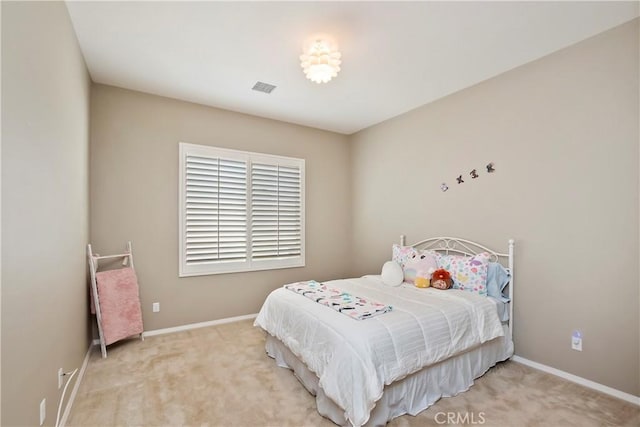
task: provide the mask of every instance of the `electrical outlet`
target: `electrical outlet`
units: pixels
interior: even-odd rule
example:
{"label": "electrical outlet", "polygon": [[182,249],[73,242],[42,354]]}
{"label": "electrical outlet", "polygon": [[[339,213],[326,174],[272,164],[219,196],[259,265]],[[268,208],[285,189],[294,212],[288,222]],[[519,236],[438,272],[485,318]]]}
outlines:
{"label": "electrical outlet", "polygon": [[573,332],[571,339],[571,348],[574,350],[578,351],[582,351],[582,334],[581,332],[577,330]]}
{"label": "electrical outlet", "polygon": [[158,302],[154,302],[156,303],[153,303],[152,307],[152,311],[155,312],[159,312],[160,310],[160,303]]}
{"label": "electrical outlet", "polygon": [[59,368],[58,373],[58,389],[60,389],[61,388],[63,384],[64,372],[62,368]]}
{"label": "electrical outlet", "polygon": [[39,407],[40,415],[40,425],[41,427],[44,423],[46,416],[46,398],[45,399],[44,397],[40,403],[40,409]]}

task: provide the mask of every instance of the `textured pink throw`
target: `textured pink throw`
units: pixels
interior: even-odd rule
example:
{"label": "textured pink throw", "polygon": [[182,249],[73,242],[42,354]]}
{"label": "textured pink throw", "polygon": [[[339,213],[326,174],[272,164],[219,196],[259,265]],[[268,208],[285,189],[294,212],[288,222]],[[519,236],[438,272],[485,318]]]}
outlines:
{"label": "textured pink throw", "polygon": [[96,274],[97,289],[101,315],[103,335],[107,345],[129,336],[143,333],[143,327],[137,279],[135,272],[131,267],[122,269],[103,271]]}

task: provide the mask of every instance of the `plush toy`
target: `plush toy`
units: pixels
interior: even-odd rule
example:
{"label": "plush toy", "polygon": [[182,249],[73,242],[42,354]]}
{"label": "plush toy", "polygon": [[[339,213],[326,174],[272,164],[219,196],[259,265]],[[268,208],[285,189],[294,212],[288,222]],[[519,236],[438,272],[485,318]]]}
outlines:
{"label": "plush toy", "polygon": [[431,286],[437,289],[445,290],[450,288],[452,285],[452,281],[451,276],[449,272],[443,269],[439,269],[434,271],[431,278]]}
{"label": "plush toy", "polygon": [[438,268],[436,260],[433,255],[427,252],[417,252],[408,257],[403,267],[404,273],[404,280],[408,282],[415,282],[416,277],[423,277],[430,278],[430,271],[434,271]]}
{"label": "plush toy", "polygon": [[423,277],[417,276],[414,282],[415,286],[419,288],[428,288],[430,285],[430,279],[427,277]]}
{"label": "plush toy", "polygon": [[415,286],[419,288],[427,288],[429,287],[431,283],[431,279],[432,275],[435,270],[434,268],[429,268],[429,269],[426,273],[423,271],[418,271],[416,275],[416,277],[414,281]]}

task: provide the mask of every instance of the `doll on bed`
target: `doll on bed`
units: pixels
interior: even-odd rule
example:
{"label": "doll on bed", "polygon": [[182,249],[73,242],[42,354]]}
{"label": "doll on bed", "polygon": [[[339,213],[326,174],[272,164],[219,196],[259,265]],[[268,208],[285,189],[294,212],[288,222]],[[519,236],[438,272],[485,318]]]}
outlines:
{"label": "doll on bed", "polygon": [[438,289],[445,290],[449,289],[452,285],[452,281],[451,276],[449,272],[443,269],[438,269],[433,272],[431,278],[431,287]]}

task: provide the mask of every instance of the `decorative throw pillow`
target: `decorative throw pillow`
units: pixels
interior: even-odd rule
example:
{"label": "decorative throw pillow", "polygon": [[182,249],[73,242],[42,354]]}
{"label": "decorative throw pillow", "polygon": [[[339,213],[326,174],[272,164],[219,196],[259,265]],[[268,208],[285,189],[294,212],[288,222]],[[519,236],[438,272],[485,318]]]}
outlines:
{"label": "decorative throw pillow", "polygon": [[387,261],[383,266],[381,274],[381,278],[383,283],[387,286],[399,286],[403,281],[403,271],[401,266],[397,262],[393,261]]}
{"label": "decorative throw pillow", "polygon": [[471,257],[460,256],[456,255],[447,255],[437,254],[436,259],[439,267],[449,271],[454,282],[452,288],[477,293],[483,296],[487,296],[487,276],[488,264],[491,257],[489,253],[484,252]]}
{"label": "decorative throw pillow", "polygon": [[413,253],[409,256],[404,266],[404,281],[413,283],[417,277],[429,277],[429,272],[437,269],[438,267],[433,251],[421,251]]}

